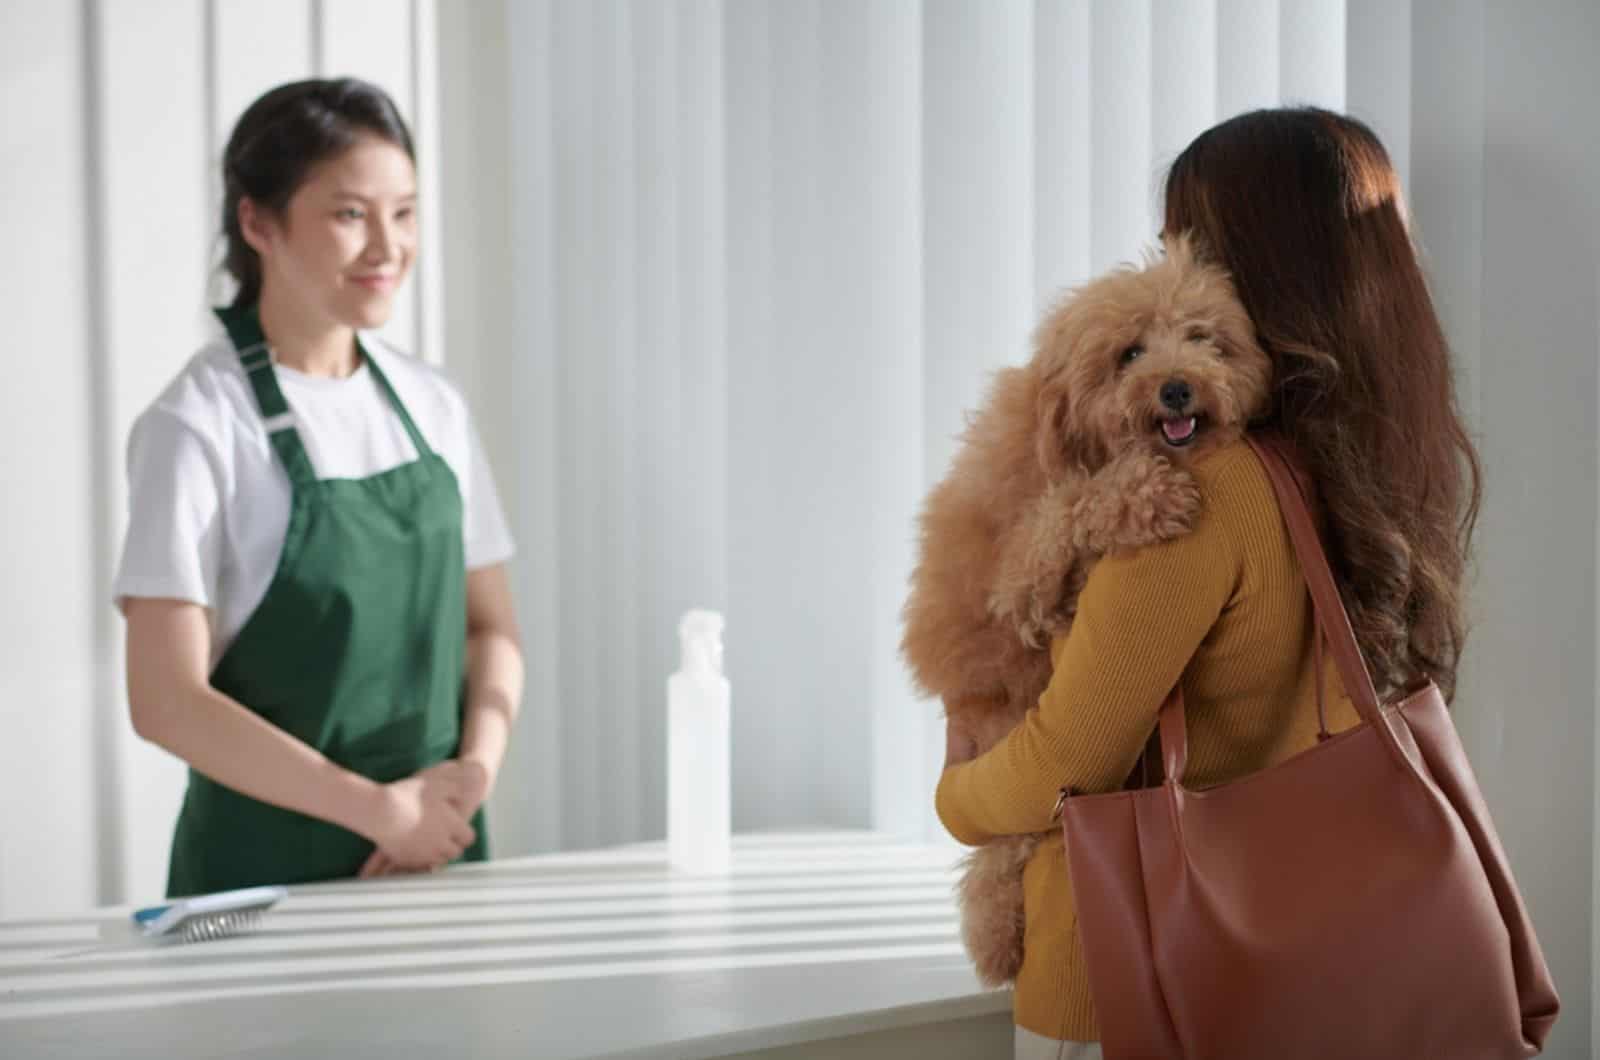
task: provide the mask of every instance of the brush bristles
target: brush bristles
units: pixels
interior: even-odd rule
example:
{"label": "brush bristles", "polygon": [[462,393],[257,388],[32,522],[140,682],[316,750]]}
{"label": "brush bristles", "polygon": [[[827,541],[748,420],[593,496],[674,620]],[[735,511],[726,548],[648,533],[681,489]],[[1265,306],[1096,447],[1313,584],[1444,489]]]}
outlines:
{"label": "brush bristles", "polygon": [[253,928],[261,919],[261,910],[245,910],[192,918],[183,925],[182,936],[185,942],[207,941],[235,935]]}

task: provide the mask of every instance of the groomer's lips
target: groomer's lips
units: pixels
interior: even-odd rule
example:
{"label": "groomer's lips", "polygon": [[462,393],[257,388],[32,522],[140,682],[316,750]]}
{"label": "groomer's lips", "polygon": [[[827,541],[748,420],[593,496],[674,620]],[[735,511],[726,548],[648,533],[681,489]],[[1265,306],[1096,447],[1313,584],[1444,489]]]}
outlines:
{"label": "groomer's lips", "polygon": [[374,293],[390,293],[397,287],[400,278],[399,273],[377,273],[357,274],[349,277],[352,283]]}

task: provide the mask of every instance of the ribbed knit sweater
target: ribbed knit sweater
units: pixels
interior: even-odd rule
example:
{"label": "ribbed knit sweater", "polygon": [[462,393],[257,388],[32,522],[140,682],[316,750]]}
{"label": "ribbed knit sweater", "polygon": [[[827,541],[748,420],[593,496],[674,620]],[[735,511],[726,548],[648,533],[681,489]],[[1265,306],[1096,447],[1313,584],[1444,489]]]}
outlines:
{"label": "ribbed knit sweater", "polygon": [[[937,810],[948,831],[963,843],[978,844],[996,836],[1050,832],[1025,869],[1025,947],[1014,995],[1014,1019],[1020,1026],[1050,1038],[1091,1041],[1099,1038],[1076,928],[1077,918],[1059,830],[1050,815],[1062,786],[1090,794],[1117,790],[1131,773],[1156,723],[1159,707],[1181,675],[1190,742],[1186,787],[1204,788],[1258,771],[1313,745],[1317,730],[1311,602],[1266,472],[1243,441],[1203,455],[1192,468],[1203,502],[1194,529],[1179,539],[1100,559],[1083,588],[1073,626],[1052,644],[1053,676],[1039,703],[1006,739],[972,762],[946,769],[937,788]],[[1329,655],[1324,672],[1329,728],[1341,732],[1359,720],[1336,675]]]}

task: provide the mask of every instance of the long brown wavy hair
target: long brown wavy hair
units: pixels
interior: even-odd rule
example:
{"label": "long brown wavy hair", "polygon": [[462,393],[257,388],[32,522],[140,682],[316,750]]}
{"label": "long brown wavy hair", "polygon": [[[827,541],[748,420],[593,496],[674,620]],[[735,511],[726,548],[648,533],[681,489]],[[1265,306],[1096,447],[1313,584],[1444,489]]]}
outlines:
{"label": "long brown wavy hair", "polygon": [[1461,607],[1464,572],[1481,496],[1481,466],[1456,404],[1450,352],[1412,243],[1399,179],[1377,135],[1359,121],[1317,108],[1284,108],[1245,113],[1203,132],[1175,160],[1166,180],[1164,231],[1190,231],[1232,273],[1237,290],[1275,367],[1274,396],[1265,423],[1287,436],[1316,480],[1327,521],[1327,547],[1355,633],[1381,695],[1431,677],[1451,698],[1465,633]]}

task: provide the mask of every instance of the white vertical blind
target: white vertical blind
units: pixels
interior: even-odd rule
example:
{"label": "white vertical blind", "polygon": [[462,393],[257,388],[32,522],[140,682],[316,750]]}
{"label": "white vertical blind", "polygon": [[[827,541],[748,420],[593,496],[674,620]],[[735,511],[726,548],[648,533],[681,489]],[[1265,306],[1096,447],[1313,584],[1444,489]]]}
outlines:
{"label": "white vertical blind", "polygon": [[[861,739],[850,722],[864,708],[872,719],[862,755],[848,764],[866,766],[870,788],[869,821],[886,830],[916,834],[926,812],[917,784],[904,783],[906,771],[927,760],[916,743],[925,706],[915,700],[898,657],[899,615],[910,570],[904,512],[920,500],[924,406],[921,351],[925,336],[921,97],[925,74],[921,43],[925,16],[918,3],[903,1],[875,6],[857,47],[837,25],[836,77],[839,87],[832,100],[846,143],[861,147],[844,153],[833,177],[847,197],[849,241],[835,257],[843,266],[838,342],[857,385],[849,407],[853,432],[877,439],[860,465],[859,503],[867,514],[858,569],[864,569],[862,647],[868,652],[863,702],[845,702],[847,713],[837,720],[853,739]],[[859,810],[834,804],[836,819],[860,818]],[[840,787],[834,790],[849,797],[861,789]]]}
{"label": "white vertical blind", "polygon": [[1023,359],[1035,312],[1033,235],[1034,169],[1034,6],[1026,3],[971,4],[950,0],[925,5],[922,145],[924,318],[923,353],[925,406],[924,469],[938,476],[954,451],[963,412],[972,402],[974,384],[987,369]]}
{"label": "white vertical blind", "polygon": [[[1154,180],[1152,126],[1152,15],[1149,0],[1134,0],[1126,3],[1098,3],[1091,6],[1090,23],[1091,138],[1088,145],[1092,168],[1090,193],[1093,222],[1090,234],[1090,272],[1097,273],[1137,255],[1138,249],[1151,240],[1153,234],[1151,200]],[[1115,62],[1095,62],[1094,56],[1117,55]]]}
{"label": "white vertical blind", "polygon": [[1216,68],[1218,73],[1217,104],[1219,119],[1256,108],[1277,105],[1280,101],[1280,0],[1217,0]]}
{"label": "white vertical blind", "polygon": [[[1346,9],[1348,0],[1301,0],[1282,5],[1280,17],[1280,93],[1283,103],[1342,104],[1346,98]],[[1402,35],[1397,46],[1404,48],[1409,40]],[[1391,5],[1396,11],[1404,9],[1404,2]]]}
{"label": "white vertical blind", "polygon": [[[924,319],[920,195],[922,137],[918,109],[925,72],[918,45],[924,17],[916,4],[904,1],[875,5],[864,20],[838,5],[824,5],[822,128],[831,132],[821,175],[832,221],[827,259],[832,265],[819,316],[826,323],[817,343],[834,378],[801,421],[801,438],[812,420],[823,428],[839,509],[851,515],[832,526],[821,561],[833,571],[829,593],[818,600],[830,633],[824,658],[835,657],[859,696],[839,696],[837,683],[821,686],[817,702],[825,711],[821,812],[826,820],[914,830],[923,809],[900,782],[895,762],[920,713],[898,662],[899,612],[909,571],[908,527],[900,515],[919,500],[923,403],[919,387]],[[788,708],[804,713],[805,699]]]}
{"label": "white vertical blind", "polygon": [[[220,213],[223,190],[220,163],[234,124],[253,100],[273,86],[310,77],[313,70],[313,22],[311,5],[268,5],[256,0],[213,0],[209,10],[206,64],[210,75],[205,103],[210,124],[206,146],[207,227],[208,248],[220,256],[222,250]],[[218,271],[209,276],[209,301],[214,305],[231,296],[231,283]]]}
{"label": "white vertical blind", "polygon": [[[1462,104],[1481,95],[1482,45],[1480,40],[1474,67],[1460,61],[1473,53],[1463,53],[1448,47],[1414,48],[1412,38],[1413,0],[1347,0],[1346,105],[1350,113],[1369,123],[1379,133],[1405,186],[1411,188],[1412,108],[1421,108],[1421,101],[1412,99],[1414,90],[1421,90],[1424,68],[1432,60],[1451,64],[1451,76],[1438,83],[1449,96],[1434,101],[1446,113],[1459,111]],[[1426,21],[1432,32],[1446,32],[1461,22],[1459,5],[1430,3]],[[1439,125],[1437,130],[1458,134],[1463,130]],[[1429,120],[1419,123],[1418,131],[1436,127]]]}
{"label": "white vertical blind", "polygon": [[115,745],[99,735],[114,733],[93,705],[107,692],[113,669],[97,658],[106,638],[95,593],[104,568],[100,523],[107,509],[102,469],[96,375],[101,365],[89,352],[101,334],[83,308],[95,281],[89,238],[92,229],[84,125],[89,96],[83,59],[84,13],[78,4],[43,4],[26,13],[13,5],[0,7],[0,228],[11,236],[9,252],[0,256],[0,292],[14,371],[28,358],[25,376],[0,420],[0,491],[7,500],[1,582],[9,605],[0,611],[0,693],[12,735],[0,744],[0,911],[82,907],[96,898],[98,847],[90,823],[98,813],[96,776],[114,757]]}
{"label": "white vertical blind", "polygon": [[[1592,852],[1600,843],[1594,816],[1596,599],[1588,566],[1595,561],[1599,459],[1590,424],[1600,383],[1600,205],[1594,193],[1600,166],[1600,70],[1592,60],[1600,32],[1600,7],[1589,0],[1568,0],[1544,5],[1483,4],[1482,199],[1476,205],[1482,228],[1475,433],[1482,439],[1487,493],[1471,602],[1473,668],[1459,713],[1471,718],[1473,762],[1546,947],[1555,982],[1573,982],[1548,1053],[1581,1056],[1594,1022],[1584,976],[1594,988],[1594,970],[1579,947],[1595,901]],[[1479,14],[1468,3],[1458,17],[1468,24]],[[1460,145],[1469,161],[1475,144],[1470,138]],[[1578,821],[1588,824],[1582,839],[1572,834]],[[1541,870],[1530,877],[1519,871],[1530,863]],[[1432,117],[1414,107],[1413,122]]]}
{"label": "white vertical blind", "polygon": [[1151,97],[1152,179],[1148,180],[1150,208],[1155,229],[1159,231],[1162,202],[1160,180],[1171,163],[1189,142],[1218,118],[1219,79],[1218,74],[1218,48],[1202,46],[1218,39],[1217,0],[1152,0]]}
{"label": "white vertical blind", "polygon": [[1064,290],[1090,277],[1091,184],[1090,151],[1086,149],[1091,140],[1089,0],[1038,0],[1035,6],[1034,48],[1035,100],[1052,102],[1051,106],[1034,106],[1034,213],[1032,231],[1035,265],[1034,309],[1039,312]]}
{"label": "white vertical blind", "polygon": [[[740,673],[778,672],[787,653],[783,644],[745,618],[759,609],[762,600],[787,600],[779,582],[781,561],[770,570],[750,563],[748,557],[763,555],[768,531],[753,514],[774,510],[790,487],[779,475],[768,438],[777,410],[776,292],[779,263],[776,227],[779,199],[774,161],[775,141],[788,131],[773,129],[772,113],[778,93],[770,78],[786,40],[775,40],[775,9],[767,4],[735,4],[715,16],[725,19],[724,84],[717,89],[725,104],[727,312],[725,393],[717,397],[726,410],[728,447],[726,469],[727,566],[730,576],[723,599],[707,594],[706,606],[727,608],[732,625],[728,634],[728,669],[735,682],[732,723],[735,826],[747,825],[751,804],[746,794],[764,782],[772,785],[772,802],[798,804],[793,775],[783,768],[787,760],[798,763],[804,754],[785,755],[783,726],[793,721],[775,712],[771,718],[748,707]],[[635,709],[660,712],[660,700],[644,699]],[[746,395],[741,401],[728,400],[731,393]]]}
{"label": "white vertical blind", "polygon": [[[1350,48],[1351,109],[1369,115],[1398,165],[1404,160],[1407,185],[1419,190],[1411,198],[1416,234],[1456,358],[1459,392],[1470,423],[1477,425],[1481,402],[1478,367],[1482,357],[1482,263],[1484,259],[1485,53],[1484,0],[1417,0],[1403,31],[1409,41],[1411,21],[1424,26],[1433,47],[1417,50],[1413,61],[1394,55],[1386,68],[1356,72],[1356,57],[1364,48]],[[1402,29],[1371,21],[1364,43],[1375,51]],[[1407,104],[1394,113],[1392,101],[1399,98]],[[1380,94],[1367,87],[1370,81],[1384,86]],[[1356,31],[1356,7],[1351,8],[1351,30]],[[1412,108],[1428,120],[1411,121]]]}
{"label": "white vertical blind", "polygon": [[[683,416],[679,397],[655,416],[660,394],[680,394],[683,384],[683,321],[679,256],[684,240],[677,207],[683,168],[677,148],[680,132],[697,118],[682,111],[680,21],[670,4],[633,3],[636,42],[630,90],[635,101],[638,138],[632,164],[639,249],[630,265],[639,331],[635,346],[641,352],[626,395],[630,405],[624,416],[632,431],[624,441],[638,453],[638,490],[632,501],[633,525],[657,529],[637,535],[624,576],[624,598],[634,598],[633,585],[647,584],[626,641],[617,647],[636,658],[618,701],[646,701],[659,697],[673,641],[649,635],[652,629],[670,630],[674,622],[666,607],[675,573],[674,550],[682,542],[673,521],[684,509],[672,496],[674,486],[691,478],[683,470],[680,443]],[[631,745],[630,782],[619,794],[635,808],[627,826],[642,834],[659,834],[664,828],[663,801],[642,799],[641,792],[665,789],[662,757],[645,749],[665,744],[661,713],[641,717],[637,741]]]}
{"label": "white vertical blind", "polygon": [[[101,305],[105,334],[93,357],[101,399],[96,411],[108,429],[95,459],[105,469],[110,519],[100,525],[99,553],[117,555],[128,509],[123,459],[132,422],[205,336],[204,303],[212,230],[206,152],[208,146],[204,3],[195,2],[151,7],[113,3],[97,5],[88,61],[94,64],[98,121],[91,149],[95,157]],[[157,881],[164,887],[168,842],[183,784],[183,774],[170,755],[134,737],[120,697],[103,719],[122,735],[119,761],[121,842],[127,875],[146,894]],[[109,606],[109,583],[95,586],[91,615],[105,630],[112,657],[120,661],[123,626]],[[163,56],[163,77],[149,77],[150,55]]]}
{"label": "white vertical blind", "polygon": [[[319,64],[311,74],[321,77],[360,76],[384,89],[411,124],[415,119],[413,24],[410,3],[405,0],[313,0],[312,9],[314,39],[320,43],[319,54],[313,57]],[[403,350],[418,352],[418,294],[429,270],[419,264],[415,276],[398,293],[390,320],[380,332]],[[427,239],[426,226],[430,219],[419,209],[419,219]],[[419,172],[419,182],[427,183]]]}
{"label": "white vertical blind", "polygon": [[[953,0],[923,6],[921,129],[921,269],[923,273],[922,342],[912,357],[921,363],[921,462],[904,466],[900,473],[917,486],[912,502],[880,516],[901,520],[903,564],[914,562],[913,519],[926,485],[941,473],[955,449],[964,411],[970,406],[986,370],[1023,359],[1037,301],[1032,210],[1035,176],[1035,5],[1019,3],[974,5]],[[934,706],[914,701],[905,732],[878,732],[880,758],[904,764],[879,784],[914,785],[919,822],[930,835],[928,799],[942,754],[943,735]],[[1073,204],[1053,195],[1056,222],[1065,229],[1076,220]],[[1078,46],[1057,36],[1047,43],[1047,57]],[[1051,163],[1077,147],[1063,144]],[[840,688],[834,695],[853,698],[861,693]]]}
{"label": "white vertical blind", "polygon": [[[410,289],[416,315],[413,332],[397,339],[399,345],[432,363],[441,364],[444,359],[444,302],[442,265],[445,230],[442,189],[443,140],[441,135],[438,80],[439,64],[437,34],[438,19],[435,0],[410,0],[408,53],[410,66],[410,99],[398,103],[412,133],[417,158],[418,178],[418,215],[421,222],[421,244]],[[386,14],[393,18],[392,8]]]}
{"label": "white vertical blind", "polygon": [[[555,310],[565,288],[558,288],[557,262],[570,252],[557,225],[554,91],[557,47],[552,40],[552,14],[547,0],[507,5],[505,31],[507,60],[508,184],[516,189],[505,202],[511,230],[505,310],[512,324],[504,358],[481,350],[469,355],[498,364],[512,392],[515,463],[509,492],[519,541],[515,570],[527,676],[523,711],[511,749],[512,761],[492,825],[508,821],[511,849],[554,850],[566,841],[562,820],[568,802],[575,802],[573,768],[563,768],[568,727],[599,707],[596,703],[576,704],[564,696],[562,663],[576,631],[568,622],[563,566],[576,561],[561,545],[558,441],[564,435],[563,398],[557,395],[558,367],[569,347],[558,343]],[[466,311],[451,314],[452,330],[461,328],[461,318],[476,318],[497,311],[492,304],[468,302]],[[458,285],[449,290],[455,305],[470,292]],[[484,280],[493,285],[492,268]]]}
{"label": "white vertical blind", "polygon": [[258,95],[275,85],[311,76],[313,66],[312,47],[312,12],[309,4],[272,4],[254,0],[214,0],[210,5],[211,42],[209,100],[212,119],[210,153],[219,159],[234,122]]}

